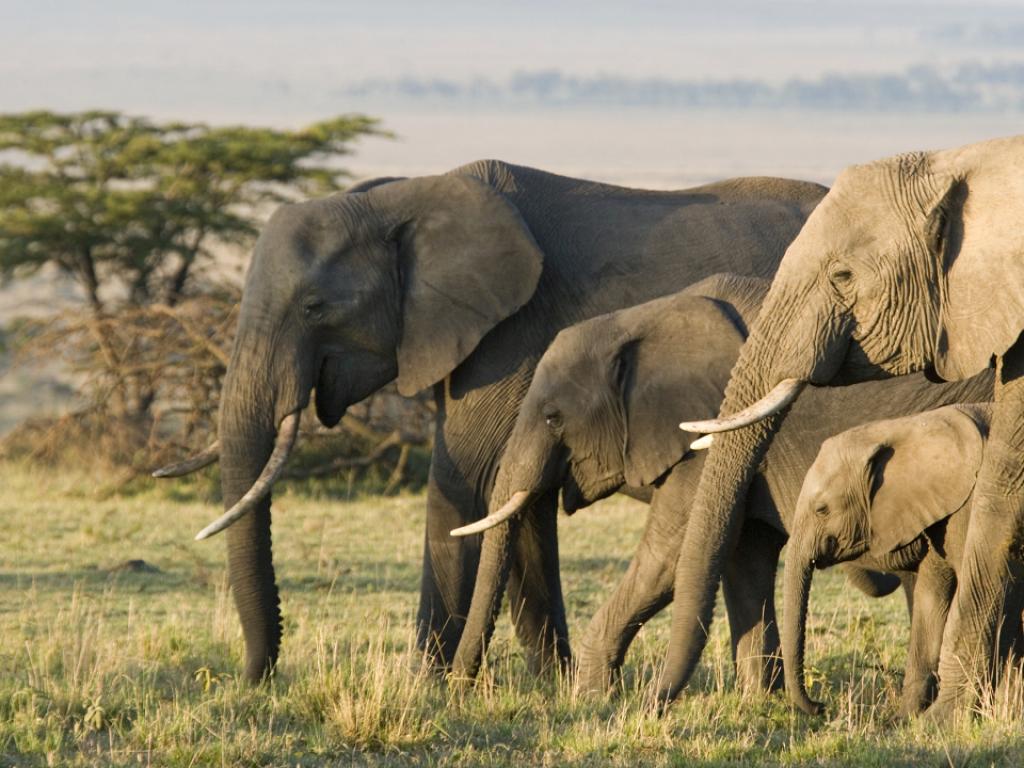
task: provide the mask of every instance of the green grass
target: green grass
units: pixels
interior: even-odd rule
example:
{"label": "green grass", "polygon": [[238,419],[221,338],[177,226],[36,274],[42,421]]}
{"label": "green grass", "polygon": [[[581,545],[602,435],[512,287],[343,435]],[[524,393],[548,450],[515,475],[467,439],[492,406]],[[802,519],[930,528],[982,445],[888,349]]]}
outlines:
{"label": "green grass", "polygon": [[[329,484],[286,488],[275,500],[275,553],[287,630],[278,675],[271,685],[254,689],[236,680],[243,645],[224,579],[223,542],[194,543],[191,536],[216,513],[207,482],[134,483],[121,491],[68,471],[55,473],[7,463],[0,472],[0,765],[274,765],[780,765],[1024,765],[1020,685],[984,704],[982,715],[944,733],[923,720],[903,725],[893,721],[908,631],[902,596],[873,601],[849,590],[837,573],[819,574],[814,590],[808,656],[811,675],[829,706],[829,716],[816,720],[793,712],[782,697],[742,696],[734,691],[724,619],[719,618],[694,683],[665,718],[651,713],[649,687],[668,639],[667,613],[644,628],[628,660],[624,690],[608,699],[579,696],[565,680],[533,680],[504,617],[479,686],[463,695],[449,694],[424,669],[411,634],[418,596],[424,509],[423,496],[345,500],[331,495]],[[647,512],[642,505],[617,497],[562,522],[563,576],[573,632],[579,632],[624,569]],[[138,558],[160,570],[137,572],[117,566]]]}

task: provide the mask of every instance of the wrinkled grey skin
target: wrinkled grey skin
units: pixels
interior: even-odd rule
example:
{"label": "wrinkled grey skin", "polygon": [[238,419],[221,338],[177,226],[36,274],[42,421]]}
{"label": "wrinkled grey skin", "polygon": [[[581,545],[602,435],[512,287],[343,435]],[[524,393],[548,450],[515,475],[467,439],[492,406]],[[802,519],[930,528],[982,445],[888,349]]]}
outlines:
{"label": "wrinkled grey skin", "polygon": [[[541,495],[561,488],[564,509],[572,512],[614,492],[622,485],[655,488],[646,530],[625,577],[592,620],[581,641],[578,663],[580,685],[588,689],[602,689],[614,678],[639,627],[672,600],[676,562],[705,455],[686,450],[695,436],[681,431],[665,414],[680,410],[708,415],[717,413],[731,369],[768,288],[768,281],[717,275],[675,295],[593,319],[562,331],[542,358],[501,461],[491,507],[498,508],[518,490]],[[724,590],[739,684],[746,688],[763,688],[781,682],[776,662],[778,637],[774,619],[774,587],[779,551],[786,539],[787,523],[805,473],[823,440],[849,427],[873,419],[916,412],[947,403],[991,397],[993,379],[988,375],[963,383],[936,386],[921,376],[807,393],[797,405],[750,490],[737,542],[726,555]],[[532,525],[528,516],[485,532],[482,558],[466,630],[456,656],[454,671],[464,677],[475,674],[501,598],[503,578],[519,527]],[[851,572],[859,588],[877,593],[883,591],[866,571]]]}
{"label": "wrinkled grey skin", "polygon": [[[990,440],[979,478],[965,552],[964,581],[955,596],[942,647],[940,694],[929,710],[938,717],[948,716],[970,701],[968,683],[994,671],[992,648],[1010,574],[1019,577],[1024,503],[1024,431],[1024,355],[1017,341],[1024,323],[1024,140],[1014,137],[942,152],[909,154],[846,170],[789,248],[730,379],[720,413],[733,414],[756,402],[786,378],[822,385],[848,383],[934,367],[934,372],[948,380],[962,379],[986,368],[995,357],[1000,365]],[[786,415],[782,413],[718,437],[706,460],[690,519],[677,570],[676,592],[687,596],[675,603],[671,647],[659,691],[663,701],[675,697],[691,675],[705,643],[716,588],[729,547],[741,524],[747,487]]]}
{"label": "wrinkled grey skin", "polygon": [[[991,417],[990,404],[949,406],[908,417],[874,422],[846,431],[824,442],[804,481],[792,521],[794,533],[786,551],[783,647],[787,688],[794,703],[808,713],[821,712],[821,706],[809,699],[804,684],[804,654],[807,606],[813,570],[853,561],[867,567],[916,572],[910,640],[900,713],[904,716],[916,715],[933,700],[936,688],[941,641],[961,565],[970,512],[969,502],[975,486]],[[999,636],[1008,640],[1019,634],[1020,598],[1006,606]]]}
{"label": "wrinkled grey skin", "polygon": [[[498,459],[539,356],[559,329],[594,315],[674,291],[722,269],[760,276],[772,275],[783,251],[825,191],[818,185],[774,179],[738,179],[676,193],[632,190],[563,177],[493,161],[481,161],[440,176],[370,182],[350,192],[278,209],[256,243],[244,290],[238,330],[223,389],[219,429],[224,504],[233,505],[260,475],[284,416],[305,407],[315,386],[317,416],[327,426],[337,423],[348,407],[395,379],[404,395],[434,385],[438,414],[428,492],[424,564],[418,623],[419,642],[442,666],[448,663],[460,635],[479,556],[477,542],[452,540],[448,530],[483,516]],[[227,530],[230,579],[246,642],[246,677],[257,681],[268,673],[277,658],[281,634],[279,600],[272,560],[270,498]],[[557,563],[554,496],[537,500],[537,537],[523,537],[512,566],[513,606],[519,636],[535,669],[569,657],[568,641]]]}

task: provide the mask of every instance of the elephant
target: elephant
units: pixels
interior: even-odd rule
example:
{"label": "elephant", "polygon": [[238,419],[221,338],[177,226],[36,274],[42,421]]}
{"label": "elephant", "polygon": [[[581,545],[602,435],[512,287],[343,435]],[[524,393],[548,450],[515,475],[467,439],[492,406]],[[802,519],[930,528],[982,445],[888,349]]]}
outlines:
{"label": "elephant", "polygon": [[1010,137],[943,151],[909,153],[846,169],[789,247],[759,315],[734,367],[718,419],[679,425],[690,432],[716,433],[691,510],[691,520],[676,569],[676,593],[670,649],[658,690],[661,701],[672,700],[689,679],[703,649],[724,554],[742,523],[745,493],[790,404],[807,385],[837,385],[921,371],[933,379],[960,380],[995,364],[997,381],[991,431],[973,500],[960,583],[946,625],[939,669],[940,690],[928,713],[945,720],[968,708],[974,692],[968,683],[996,674],[993,655],[995,633],[1007,589],[1021,574],[1022,523],[1024,519],[1024,443],[1024,347],[1018,341],[1024,322],[1024,231],[1018,223],[1024,210],[1024,137]]}
{"label": "elephant", "polygon": [[[684,434],[662,416],[667,410],[682,407],[693,413],[717,414],[733,364],[769,288],[767,280],[720,274],[672,295],[585,321],[560,332],[539,363],[498,469],[489,517],[456,533],[485,532],[481,561],[466,629],[456,654],[453,673],[465,679],[475,675],[493,627],[518,529],[528,518],[529,499],[561,489],[563,508],[571,513],[625,486],[652,488],[651,508],[644,534],[626,575],[584,631],[577,667],[580,688],[602,690],[614,679],[640,626],[672,601],[675,565],[704,460],[704,452],[687,450],[695,435]],[[992,378],[988,375],[941,386],[919,376],[809,392],[796,406],[750,489],[737,542],[725,555],[724,593],[738,683],[748,689],[767,688],[782,680],[777,667],[778,636],[775,622],[774,589],[779,552],[785,542],[800,485],[823,440],[840,431],[868,420],[906,414],[949,403],[992,397]],[[860,588],[875,595],[885,593],[876,576],[858,569],[849,573]]]}
{"label": "elephant", "polygon": [[[245,280],[237,330],[221,394],[217,443],[195,458],[158,472],[167,477],[220,460],[225,515],[199,533],[202,538],[227,528],[229,576],[246,643],[245,677],[256,682],[273,670],[281,638],[280,608],[271,547],[270,491],[297,437],[299,416],[315,387],[316,415],[325,426],[336,425],[348,407],[394,380],[405,396],[432,386],[437,410],[427,497],[427,517],[417,635],[419,644],[441,670],[449,664],[468,609],[479,552],[476,542],[451,540],[448,531],[485,515],[497,463],[537,361],[558,330],[588,317],[672,292],[722,270],[758,276],[773,275],[784,250],[827,190],[814,183],[768,178],[735,179],[675,192],[632,190],[490,160],[470,164],[441,175],[371,181],[339,194],[280,207],[259,234]],[[537,529],[521,539],[512,572],[517,631],[534,669],[551,668],[570,657],[557,559],[555,498],[538,499]]]}
{"label": "elephant", "polygon": [[[813,570],[850,562],[887,571],[914,571],[917,575],[914,589],[910,639],[900,712],[905,718],[920,713],[934,698],[943,631],[959,576],[970,515],[970,505],[989,432],[992,407],[988,404],[953,405],[910,416],[867,423],[825,440],[804,481],[792,520],[793,530],[785,556],[783,646],[786,687],[793,702],[808,714],[821,713],[822,705],[809,699],[803,676],[807,606]],[[1010,642],[1019,636],[1022,604],[1019,588],[1005,605],[1000,634],[1002,658],[1010,651]]]}

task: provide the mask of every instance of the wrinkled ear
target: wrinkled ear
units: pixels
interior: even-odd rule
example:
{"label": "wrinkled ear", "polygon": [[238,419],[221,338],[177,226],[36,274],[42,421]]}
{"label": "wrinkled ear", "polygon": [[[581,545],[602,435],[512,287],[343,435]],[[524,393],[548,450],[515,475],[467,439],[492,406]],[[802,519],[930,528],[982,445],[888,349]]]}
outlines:
{"label": "wrinkled ear", "polygon": [[639,332],[619,353],[619,383],[625,417],[624,476],[630,486],[650,485],[681,459],[697,436],[678,429],[678,413],[697,414],[692,418],[714,418],[717,414],[730,373],[744,339],[734,313],[725,303],[704,296],[681,296],[636,308],[652,315]]}
{"label": "wrinkled ear", "polygon": [[403,326],[398,351],[398,389],[404,396],[412,394],[443,379],[469,355],[488,331],[522,307],[532,296],[542,271],[543,255],[517,209],[505,197],[477,179],[453,174],[394,181],[370,189],[366,194],[372,205],[391,221],[390,236],[397,241],[403,305]]}
{"label": "wrinkled ear", "polygon": [[983,439],[975,422],[956,407],[946,407],[914,416],[892,420],[884,442],[868,447],[866,460],[868,481],[873,492],[870,505],[871,549],[877,552],[889,552],[912,541],[931,525],[953,514],[965,504],[973,491],[982,457]]}
{"label": "wrinkled ear", "polygon": [[935,370],[944,380],[951,381],[966,378],[988,367],[994,355],[1001,355],[1016,342],[1024,326],[1024,229],[1006,223],[1019,219],[1019,210],[1008,208],[1007,199],[1016,201],[1016,196],[1005,193],[1005,181],[995,190],[990,180],[953,179],[928,216],[925,235],[933,256],[940,264],[943,276],[936,348]]}

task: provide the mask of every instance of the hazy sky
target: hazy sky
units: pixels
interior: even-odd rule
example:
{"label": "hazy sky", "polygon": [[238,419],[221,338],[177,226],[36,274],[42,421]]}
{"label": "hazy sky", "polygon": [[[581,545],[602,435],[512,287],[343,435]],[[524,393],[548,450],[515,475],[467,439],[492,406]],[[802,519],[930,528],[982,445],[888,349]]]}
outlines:
{"label": "hazy sky", "polygon": [[595,0],[491,2],[480,0],[329,2],[322,0],[220,2],[120,0],[60,2],[0,2],[0,109],[111,107],[150,114],[223,120],[297,121],[314,114],[364,106],[349,95],[339,105],[338,90],[367,80],[505,78],[522,71],[555,70],[575,76],[609,75],[699,80],[744,77],[770,82],[796,77],[813,78],[829,73],[898,73],[919,64],[950,68],[965,62],[1024,62],[1024,2],[982,2],[926,0],[790,0],[783,2],[720,0],[694,2]]}

